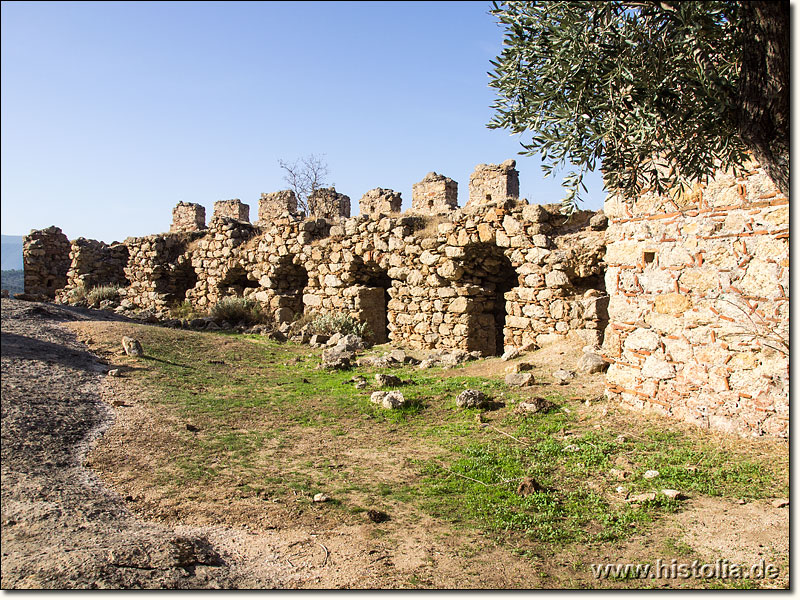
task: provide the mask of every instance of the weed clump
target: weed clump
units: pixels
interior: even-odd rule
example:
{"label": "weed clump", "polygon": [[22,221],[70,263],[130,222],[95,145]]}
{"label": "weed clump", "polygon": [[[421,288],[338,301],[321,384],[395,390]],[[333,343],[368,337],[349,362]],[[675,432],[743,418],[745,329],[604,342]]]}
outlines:
{"label": "weed clump", "polygon": [[371,331],[367,323],[359,321],[346,313],[335,313],[324,313],[315,315],[311,322],[314,334],[331,335],[338,333],[343,335],[354,334],[362,338],[366,338],[371,335]]}
{"label": "weed clump", "polygon": [[251,300],[239,297],[227,297],[220,300],[210,311],[210,316],[217,321],[226,321],[232,324],[254,325],[266,323],[270,320],[268,315],[259,303]]}
{"label": "weed clump", "polygon": [[90,289],[85,295],[86,300],[90,306],[97,306],[104,301],[113,301],[118,300],[119,294],[120,286],[115,284],[110,284],[108,285],[96,286]]}
{"label": "weed clump", "polygon": [[175,319],[189,319],[197,317],[200,313],[195,309],[189,300],[185,300],[180,303],[176,304],[170,308],[170,316]]}

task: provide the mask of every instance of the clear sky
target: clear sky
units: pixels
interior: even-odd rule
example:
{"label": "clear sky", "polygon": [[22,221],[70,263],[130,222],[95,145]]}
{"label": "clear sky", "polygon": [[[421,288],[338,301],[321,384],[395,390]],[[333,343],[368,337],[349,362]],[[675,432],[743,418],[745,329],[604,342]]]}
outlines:
{"label": "clear sky", "polygon": [[[58,225],[71,240],[80,236],[108,241],[169,230],[172,208],[179,200],[204,204],[209,220],[215,200],[237,198],[250,205],[251,221],[256,219],[259,194],[286,188],[278,159],[292,160],[312,153],[324,155],[337,190],[350,196],[354,215],[363,192],[377,186],[402,192],[404,210],[410,206],[412,185],[433,170],[458,181],[460,206],[467,200],[469,175],[477,164],[517,158],[522,196],[539,203],[556,202],[562,198],[561,175],[544,180],[538,159],[519,156],[519,138],[485,126],[492,116],[493,91],[488,85],[489,61],[500,52],[503,32],[489,13],[490,2],[321,2],[2,2],[2,234],[25,235],[32,229]],[[590,176],[587,208],[602,208],[603,193],[599,173]]]}

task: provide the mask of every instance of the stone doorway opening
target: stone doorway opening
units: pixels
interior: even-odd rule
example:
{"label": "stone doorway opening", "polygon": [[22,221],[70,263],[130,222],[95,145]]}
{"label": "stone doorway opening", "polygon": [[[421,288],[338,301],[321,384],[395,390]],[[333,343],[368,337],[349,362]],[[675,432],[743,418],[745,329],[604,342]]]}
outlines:
{"label": "stone doorway opening", "polygon": [[390,334],[388,312],[388,306],[391,299],[390,292],[392,288],[392,281],[387,272],[376,262],[371,260],[365,261],[360,257],[355,257],[351,263],[349,270],[353,280],[355,297],[354,301],[359,320],[367,323],[372,333],[372,343],[381,344],[388,342]]}
{"label": "stone doorway opening", "polygon": [[505,327],[508,310],[507,293],[519,286],[519,276],[503,249],[491,243],[470,244],[465,247],[461,265],[464,271],[460,283],[474,286],[475,293],[472,299],[473,313],[468,324],[467,344],[469,350],[477,350],[486,355],[503,355],[505,348]]}
{"label": "stone doorway opening", "polygon": [[280,323],[292,321],[304,313],[303,295],[309,281],[309,277],[306,268],[299,264],[295,263],[293,258],[287,255],[282,258],[275,268],[270,278],[271,282],[271,288],[275,294],[270,306],[274,309],[276,320]]}

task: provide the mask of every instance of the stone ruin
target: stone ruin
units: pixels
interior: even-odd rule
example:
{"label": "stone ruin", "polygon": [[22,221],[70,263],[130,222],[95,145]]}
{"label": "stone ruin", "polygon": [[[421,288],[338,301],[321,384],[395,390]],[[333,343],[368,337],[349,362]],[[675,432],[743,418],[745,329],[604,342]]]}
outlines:
{"label": "stone ruin", "polygon": [[258,223],[249,223],[249,207],[238,200],[217,202],[208,227],[197,205],[182,203],[175,209],[170,233],[131,238],[113,245],[80,239],[70,243],[57,227],[33,232],[25,239],[25,290],[67,300],[71,288],[112,283],[122,286],[120,311],[148,310],[165,319],[184,300],[204,312],[229,295],[252,299],[268,309],[278,322],[288,322],[305,313],[341,311],[369,324],[375,341],[423,349],[464,349],[492,357],[512,348],[538,348],[569,335],[601,350],[608,361],[607,395],[627,406],[657,411],[707,427],[746,434],[788,436],[788,355],[782,345],[788,326],[788,202],[756,166],[742,178],[725,174],[674,200],[647,194],[631,205],[610,197],[603,212],[579,211],[567,221],[556,204],[540,206],[518,198],[519,182],[514,160],[498,165],[479,165],[470,179],[469,201],[458,209],[456,181],[432,172],[413,187],[412,210],[400,213],[400,194],[377,187],[362,196],[359,216],[349,217],[350,199],[332,189],[319,190],[310,203],[310,216],[298,215],[295,195],[289,190],[260,195]]}

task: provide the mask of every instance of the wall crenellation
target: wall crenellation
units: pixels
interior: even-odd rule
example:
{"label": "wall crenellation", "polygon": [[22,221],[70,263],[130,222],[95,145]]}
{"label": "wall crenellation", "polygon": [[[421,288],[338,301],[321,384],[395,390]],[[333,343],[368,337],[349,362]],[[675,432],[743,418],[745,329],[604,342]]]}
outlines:
{"label": "wall crenellation", "polygon": [[295,196],[288,190],[260,196],[258,223],[248,223],[248,206],[236,200],[218,202],[208,228],[172,227],[181,231],[129,239],[111,246],[81,238],[70,244],[57,228],[32,232],[25,242],[26,292],[54,294],[67,302],[70,288],[114,282],[122,285],[120,311],[149,310],[162,318],[183,301],[204,312],[229,295],[258,301],[281,324],[307,313],[342,311],[369,324],[374,340],[423,349],[456,348],[497,356],[510,348],[541,347],[568,336],[602,349],[609,363],[606,395],[626,406],[654,410],[707,427],[748,434],[786,435],[788,431],[788,201],[756,165],[741,179],[723,172],[710,182],[675,198],[644,194],[632,203],[610,196],[601,212],[579,211],[566,220],[557,204],[538,205],[518,198],[519,182],[514,160],[498,165],[478,165],[470,180],[470,201],[458,208],[456,182],[431,172],[415,186],[411,212],[400,213],[400,194],[380,187],[363,194],[359,216],[349,217],[350,199],[331,188],[317,191],[308,218],[296,212]]}

